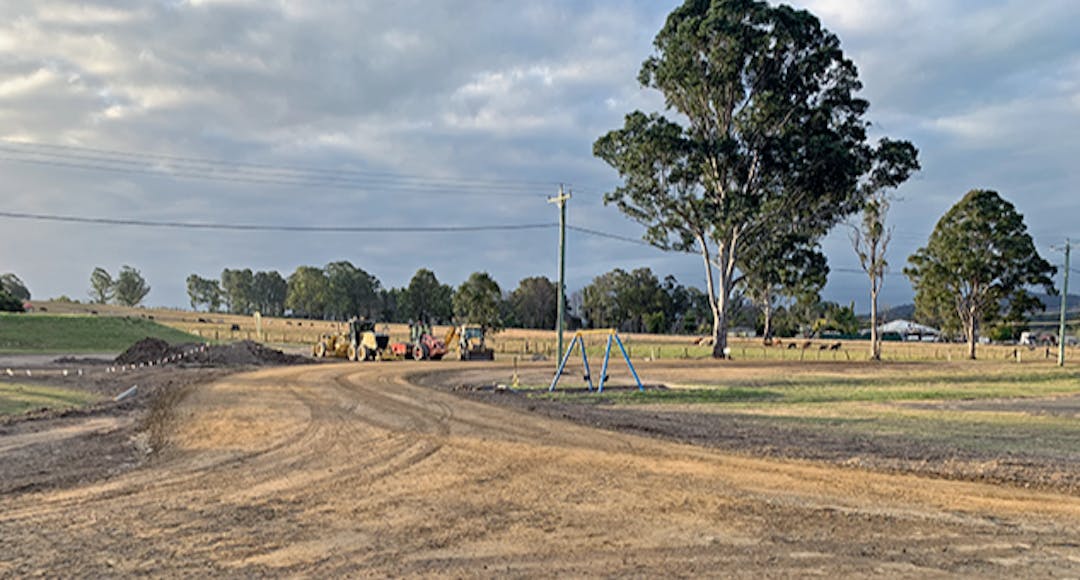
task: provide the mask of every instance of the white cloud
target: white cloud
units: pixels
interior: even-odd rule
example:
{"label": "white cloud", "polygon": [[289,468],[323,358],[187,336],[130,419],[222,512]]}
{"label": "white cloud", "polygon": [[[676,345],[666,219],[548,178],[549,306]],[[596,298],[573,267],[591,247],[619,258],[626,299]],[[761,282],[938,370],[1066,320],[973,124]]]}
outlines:
{"label": "white cloud", "polygon": [[[243,1],[11,0],[0,3],[0,137],[110,149],[266,163],[389,171],[431,178],[511,179],[573,182],[581,188],[572,213],[592,226],[636,237],[641,229],[594,199],[615,176],[591,155],[591,143],[634,109],[663,110],[662,97],[638,86],[635,75],[674,0],[661,4],[617,0],[512,2],[402,0],[398,2]],[[1080,16],[1080,4],[1067,1],[805,0],[860,66],[877,134],[913,139],[923,152],[924,172],[902,192],[919,210],[897,213],[912,230],[944,211],[966,187],[989,186],[1022,194],[1028,217],[1053,231],[1080,207],[1062,195],[1080,175],[1072,162],[1080,153],[1080,45],[1071,29]],[[406,281],[423,256],[445,280],[463,279],[471,270],[489,268],[504,287],[553,260],[547,231],[504,241],[489,263],[461,261],[455,239],[387,239],[385,247],[403,248],[389,255],[314,236],[227,236],[197,239],[172,231],[52,227],[4,221],[0,244],[24,248],[7,267],[29,277],[36,294],[83,295],[84,277],[67,273],[91,265],[130,263],[155,276],[153,302],[183,304],[183,279],[191,270],[213,275],[225,266],[292,267],[350,257],[392,285]],[[553,217],[538,186],[537,202],[390,194],[376,186],[338,191],[164,179],[1,163],[6,183],[24,194],[4,199],[16,210],[215,221],[398,223],[429,224],[536,221]],[[697,282],[698,263],[607,240],[573,238],[589,250],[572,267],[577,285],[618,263],[673,268],[683,283]]]}

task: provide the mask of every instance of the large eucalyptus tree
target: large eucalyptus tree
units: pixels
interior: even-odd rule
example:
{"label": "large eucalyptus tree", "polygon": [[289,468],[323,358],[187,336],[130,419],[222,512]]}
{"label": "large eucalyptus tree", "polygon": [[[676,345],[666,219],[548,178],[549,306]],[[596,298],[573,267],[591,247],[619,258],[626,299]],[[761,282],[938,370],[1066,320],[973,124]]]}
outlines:
{"label": "large eucalyptus tree", "polygon": [[673,118],[636,111],[627,115],[624,126],[601,137],[594,145],[594,153],[618,171],[623,183],[604,199],[647,227],[645,239],[660,248],[701,253],[713,319],[714,357],[725,357],[729,299],[741,273],[754,268],[744,257],[755,254],[746,250],[774,242],[778,235],[797,232],[791,239],[812,249],[823,234],[863,206],[859,178],[870,169],[874,150],[867,144],[865,113],[869,104],[857,96],[861,86],[855,65],[843,55],[838,37],[824,29],[818,19],[807,11],[750,0],[689,0],[672,12],[654,42],[655,54],[644,62],[638,78],[642,85],[660,91]]}

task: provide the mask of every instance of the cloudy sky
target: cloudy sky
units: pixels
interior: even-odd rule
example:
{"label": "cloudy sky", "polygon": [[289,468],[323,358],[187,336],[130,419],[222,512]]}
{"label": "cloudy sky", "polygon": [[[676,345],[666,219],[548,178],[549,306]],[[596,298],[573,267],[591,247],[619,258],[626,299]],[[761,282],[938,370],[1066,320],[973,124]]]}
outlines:
{"label": "cloudy sky", "polygon": [[[591,154],[591,143],[634,109],[658,110],[662,99],[636,85],[636,73],[674,1],[630,0],[498,2],[487,0],[316,1],[312,0],[125,0],[103,1],[6,0],[0,6],[0,211],[110,219],[199,223],[408,228],[545,224],[557,221],[556,209],[545,201],[561,183],[573,184],[570,224],[637,239],[642,229],[599,201],[616,176]],[[1048,246],[1080,235],[1080,163],[1080,4],[1072,0],[798,0],[841,37],[846,52],[859,66],[876,134],[912,140],[920,148],[923,171],[903,187],[891,217],[896,229],[883,303],[909,303],[911,289],[899,271],[908,255],[924,243],[938,217],[970,188],[995,188],[1022,211],[1044,257],[1059,262]],[[148,304],[183,306],[187,274],[217,277],[226,266],[278,270],[287,275],[299,266],[347,259],[394,287],[405,284],[418,267],[432,267],[442,281],[458,284],[472,271],[487,270],[508,290],[529,274],[557,275],[555,228],[470,232],[391,231],[382,233],[195,230],[0,218],[0,272],[17,272],[36,297],[86,297],[90,271],[97,265],[114,272],[126,263],[140,269],[153,287]],[[572,230],[569,235],[568,285],[572,291],[608,269],[644,267],[701,286],[700,259]],[[833,271],[825,297],[866,307],[865,285],[844,230],[824,240]]]}

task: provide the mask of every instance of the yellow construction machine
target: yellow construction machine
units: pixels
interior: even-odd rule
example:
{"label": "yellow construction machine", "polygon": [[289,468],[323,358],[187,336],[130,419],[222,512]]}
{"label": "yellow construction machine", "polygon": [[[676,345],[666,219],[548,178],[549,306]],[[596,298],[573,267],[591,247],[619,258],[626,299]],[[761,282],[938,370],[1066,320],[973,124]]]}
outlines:
{"label": "yellow construction machine", "polygon": [[359,319],[351,319],[349,324],[347,332],[343,334],[326,334],[321,336],[319,340],[313,347],[313,355],[317,358],[333,357],[338,358],[344,358],[354,361],[364,361],[381,359],[386,351],[389,343],[389,336],[384,332],[376,331],[375,322]]}
{"label": "yellow construction machine", "polygon": [[450,329],[445,338],[445,343],[451,348],[457,348],[460,360],[466,361],[471,360],[494,360],[494,350],[486,346],[485,341],[486,332],[482,326],[476,325],[461,325]]}

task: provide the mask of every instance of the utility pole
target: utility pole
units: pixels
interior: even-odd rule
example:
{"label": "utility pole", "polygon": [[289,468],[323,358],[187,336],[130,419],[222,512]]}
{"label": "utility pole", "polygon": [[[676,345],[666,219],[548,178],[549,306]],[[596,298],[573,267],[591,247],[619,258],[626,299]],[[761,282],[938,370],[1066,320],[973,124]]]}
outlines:
{"label": "utility pole", "polygon": [[1064,366],[1065,360],[1065,341],[1067,306],[1070,266],[1070,257],[1071,245],[1070,241],[1067,237],[1064,247],[1064,256],[1063,287],[1061,299],[1061,303],[1059,333],[1059,339],[1058,366]]}
{"label": "utility pole", "polygon": [[560,184],[558,196],[548,198],[548,202],[557,204],[560,210],[559,231],[558,299],[557,310],[557,353],[556,360],[562,360],[564,344],[565,310],[566,301],[565,296],[565,244],[566,222],[566,203],[571,197],[570,191],[564,192],[563,186]]}

